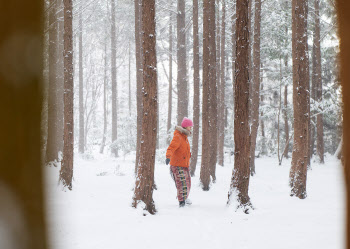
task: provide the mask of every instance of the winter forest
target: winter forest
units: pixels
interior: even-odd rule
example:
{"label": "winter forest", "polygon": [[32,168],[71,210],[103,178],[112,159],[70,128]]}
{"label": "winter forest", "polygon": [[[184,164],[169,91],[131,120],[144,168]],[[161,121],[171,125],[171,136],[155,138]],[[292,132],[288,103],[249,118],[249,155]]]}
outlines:
{"label": "winter forest", "polygon": [[[198,248],[344,248],[345,208],[345,185],[342,175],[342,91],[339,78],[339,39],[337,35],[337,14],[334,0],[50,0],[44,2],[43,68],[44,96],[41,115],[41,152],[44,165],[50,239],[53,248],[115,248],[117,242],[123,248],[176,248],[184,246]],[[187,142],[190,148],[188,171],[190,181],[182,207],[178,194],[176,178],[169,152],[184,116],[194,121]],[[176,233],[183,239],[172,239]]]}

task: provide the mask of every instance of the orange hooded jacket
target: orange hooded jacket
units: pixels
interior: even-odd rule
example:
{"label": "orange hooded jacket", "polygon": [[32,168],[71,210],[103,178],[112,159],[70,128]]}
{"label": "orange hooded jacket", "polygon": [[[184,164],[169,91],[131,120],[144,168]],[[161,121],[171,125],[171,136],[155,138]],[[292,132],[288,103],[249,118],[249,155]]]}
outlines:
{"label": "orange hooded jacket", "polygon": [[187,135],[190,135],[190,132],[183,128],[179,126],[177,126],[174,132],[174,135],[172,140],[167,150],[166,154],[166,158],[170,158],[170,165],[173,166],[185,167],[189,167],[189,163],[191,155],[190,149],[190,145],[188,140]]}

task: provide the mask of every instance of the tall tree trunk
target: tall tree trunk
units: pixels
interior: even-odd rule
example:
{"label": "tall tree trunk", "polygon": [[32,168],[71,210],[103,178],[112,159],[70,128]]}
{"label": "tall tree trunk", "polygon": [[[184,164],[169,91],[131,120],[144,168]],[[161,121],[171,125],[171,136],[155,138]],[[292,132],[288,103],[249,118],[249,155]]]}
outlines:
{"label": "tall tree trunk", "polygon": [[43,249],[48,248],[48,241],[46,227],[44,193],[45,185],[43,180],[44,176],[41,162],[41,136],[40,132],[43,94],[42,89],[43,60],[42,41],[44,32],[42,23],[44,16],[44,2],[39,0],[27,1],[12,0],[12,1],[1,1],[0,29],[1,33],[0,38],[1,49],[0,62],[0,111],[1,119],[0,126],[1,130],[0,149],[0,181],[1,211],[0,215],[1,225],[1,232],[0,248],[12,248]]}
{"label": "tall tree trunk", "polygon": [[[262,138],[261,151],[261,155],[265,155],[269,154],[267,152],[266,140],[265,131],[264,116],[264,112],[262,111],[261,110],[260,117],[261,134]],[[264,94],[261,94],[260,101],[261,101],[261,105],[264,106]],[[264,88],[263,81],[263,77],[261,77],[261,90],[262,92]]]}
{"label": "tall tree trunk", "polygon": [[[103,132],[103,136],[100,149],[100,153],[103,153],[106,141],[107,133],[107,64],[107,42],[106,42],[105,43],[104,51],[105,55],[104,61],[105,59],[104,66],[104,77],[103,96],[103,109],[104,121]],[[108,41],[107,40],[107,36],[105,40],[106,41]]]}
{"label": "tall tree trunk", "polygon": [[200,180],[203,190],[207,191],[210,187],[210,176],[213,176],[213,159],[214,155],[216,160],[216,149],[217,141],[215,137],[213,140],[213,131],[216,127],[216,116],[213,115],[217,105],[216,100],[216,60],[215,29],[215,0],[205,0],[203,6],[203,82],[202,121],[202,156],[200,176]]}
{"label": "tall tree trunk", "polygon": [[286,83],[284,91],[284,112],[283,110],[284,118],[284,122],[285,134],[286,142],[285,149],[283,155],[284,157],[288,159],[289,157],[288,153],[289,151],[289,133],[288,116],[288,112],[287,114],[288,106],[288,87]]}
{"label": "tall tree trunk", "polygon": [[248,106],[249,98],[249,36],[248,19],[249,15],[248,10],[248,0],[242,0],[237,2],[236,7],[237,18],[236,21],[236,50],[237,58],[235,68],[236,68],[235,77],[235,97],[234,138],[235,147],[234,168],[232,175],[230,190],[229,192],[228,203],[232,201],[236,201],[238,206],[243,208],[244,212],[248,213],[251,206],[250,199],[248,193],[250,173],[249,160],[250,149],[249,112]]}
{"label": "tall tree trunk", "polygon": [[218,86],[219,92],[218,90],[219,95],[218,114],[218,164],[222,166],[224,166],[224,147],[225,125],[225,71],[225,34],[226,24],[225,20],[226,16],[226,7],[225,0],[222,0],[222,7],[221,34],[221,38],[220,36],[221,42],[221,48],[220,53],[221,51],[220,60],[221,58],[220,67],[220,78],[221,78]]}
{"label": "tall tree trunk", "polygon": [[73,41],[72,18],[73,18],[72,11],[72,0],[64,0],[64,55],[63,53],[64,61],[64,142],[63,157],[62,166],[60,172],[60,182],[66,187],[70,190],[72,190],[73,166],[74,144],[74,122],[73,109],[74,98],[73,55]]}
{"label": "tall tree trunk", "polygon": [[[315,44],[313,43],[311,58],[312,62],[312,66],[311,83],[311,101],[310,101],[313,105],[313,109],[311,113],[311,128],[310,126],[311,132],[310,151],[310,157],[312,157],[315,150],[316,127],[316,119],[315,114],[316,116],[317,111],[315,111],[316,103],[316,69]],[[313,41],[315,41],[315,29],[314,27],[313,34]]]}
{"label": "tall tree trunk", "polygon": [[253,83],[253,79],[254,77],[253,72],[252,53],[253,33],[252,25],[253,21],[253,13],[252,9],[253,3],[252,5],[253,0],[249,0],[248,7],[248,23],[249,35],[248,39],[249,47],[248,61],[249,65],[249,91],[250,93],[248,107],[249,105],[249,114],[248,112],[249,117],[249,121],[250,127],[252,124],[252,97],[251,95],[253,91],[252,89]]}
{"label": "tall tree trunk", "polygon": [[55,163],[58,159],[58,151],[59,153],[58,142],[59,138],[57,132],[58,119],[57,112],[57,93],[56,95],[58,85],[57,78],[58,43],[58,25],[57,21],[58,19],[56,14],[58,9],[57,7],[56,0],[51,0],[50,5],[51,7],[49,13],[49,80],[48,103],[48,125],[47,123],[48,131],[46,153],[46,158],[45,160],[46,164],[53,162],[53,165],[57,165]]}
{"label": "tall tree trunk", "polygon": [[129,39],[128,52],[129,52],[128,57],[129,61],[128,62],[128,105],[129,113],[129,117],[131,117],[131,111],[132,113],[131,108],[131,48],[130,41]]}
{"label": "tall tree trunk", "polygon": [[255,152],[257,135],[259,124],[259,119],[260,83],[260,38],[261,16],[261,0],[255,0],[255,9],[254,32],[253,55],[253,70],[252,74],[254,75],[252,85],[252,91],[251,95],[252,99],[251,120],[252,125],[251,128],[251,136],[250,159],[250,169],[252,177],[255,173]]}
{"label": "tall tree trunk", "polygon": [[83,7],[82,9],[82,3],[80,4],[79,17],[79,153],[84,153],[85,147],[84,149],[85,142],[84,117],[84,109],[83,88],[83,38],[82,31],[83,33],[82,25],[83,27],[82,16]]}
{"label": "tall tree trunk", "polygon": [[[115,0],[111,0],[111,70],[112,102],[112,143],[115,143],[116,141],[118,137],[117,130],[117,78],[116,80],[117,75],[116,60],[116,31],[115,10]],[[111,151],[113,156],[117,157],[118,155],[118,149],[116,145],[117,144],[114,144]]]}
{"label": "tall tree trunk", "polygon": [[314,5],[315,3],[315,35],[314,39],[315,55],[315,73],[316,85],[316,100],[320,109],[316,117],[317,126],[316,124],[317,134],[317,154],[321,163],[324,164],[324,150],[323,127],[323,118],[322,97],[322,77],[321,58],[320,35],[320,24],[319,11],[320,7],[319,4],[320,0],[315,0]]}
{"label": "tall tree trunk", "polygon": [[140,19],[140,0],[134,0],[135,6],[135,47],[136,67],[137,95],[137,131],[136,151],[135,170],[135,175],[136,175],[139,162],[140,155],[141,137],[142,128],[141,124],[142,118],[142,66],[142,56],[141,39],[140,34],[141,30]]}
{"label": "tall tree trunk", "polygon": [[57,115],[58,123],[57,127],[58,143],[58,148],[60,152],[63,152],[64,141],[63,136],[64,138],[64,59],[63,55],[64,51],[64,37],[63,39],[64,33],[64,5],[63,0],[58,0],[59,9],[58,16],[58,55],[57,76],[58,80],[57,95]]}
{"label": "tall tree trunk", "polygon": [[192,150],[191,160],[190,167],[190,171],[191,177],[195,175],[196,168],[198,156],[199,135],[200,111],[200,91],[199,84],[200,86],[199,67],[199,46],[198,23],[198,0],[193,0],[193,66],[194,70],[193,75],[194,88],[193,107],[193,119],[194,125],[193,129]]}
{"label": "tall tree trunk", "polygon": [[290,177],[291,195],[301,199],[306,198],[306,186],[307,170],[309,154],[309,148],[308,144],[309,134],[309,125],[308,100],[309,96],[308,89],[309,79],[308,56],[307,31],[307,24],[308,6],[306,0],[292,0],[292,44],[293,66],[293,96],[294,118],[294,137],[292,159],[292,166],[290,172]]}
{"label": "tall tree trunk", "polygon": [[170,144],[171,140],[171,131],[170,133],[171,128],[172,108],[172,93],[173,89],[172,80],[173,76],[172,75],[173,51],[173,26],[172,24],[173,20],[172,13],[170,10],[169,15],[169,20],[170,18],[169,27],[169,82],[168,101],[168,110],[167,129],[167,143]]}
{"label": "tall tree trunk", "polygon": [[150,214],[154,214],[156,211],[153,199],[154,177],[154,171],[157,131],[157,64],[156,51],[155,6],[155,0],[150,0],[148,1],[142,1],[142,37],[143,51],[145,51],[143,61],[143,105],[142,128],[142,139],[139,164],[135,186],[135,190],[133,200],[133,206],[136,207],[141,202],[145,203],[145,208]]}
{"label": "tall tree trunk", "polygon": [[187,60],[186,53],[186,36],[185,23],[186,19],[185,12],[185,0],[178,0],[177,3],[177,62],[178,66],[177,75],[177,91],[178,95],[177,116],[177,123],[180,125],[183,118],[188,116],[188,92],[187,73],[186,58]]}

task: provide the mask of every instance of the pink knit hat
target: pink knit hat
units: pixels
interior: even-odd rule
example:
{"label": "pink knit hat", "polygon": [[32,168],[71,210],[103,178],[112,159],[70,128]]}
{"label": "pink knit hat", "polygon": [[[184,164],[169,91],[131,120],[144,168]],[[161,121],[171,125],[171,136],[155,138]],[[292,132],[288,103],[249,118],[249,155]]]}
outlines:
{"label": "pink knit hat", "polygon": [[183,128],[189,127],[193,127],[193,123],[192,120],[191,120],[186,117],[184,117],[182,122],[181,125]]}

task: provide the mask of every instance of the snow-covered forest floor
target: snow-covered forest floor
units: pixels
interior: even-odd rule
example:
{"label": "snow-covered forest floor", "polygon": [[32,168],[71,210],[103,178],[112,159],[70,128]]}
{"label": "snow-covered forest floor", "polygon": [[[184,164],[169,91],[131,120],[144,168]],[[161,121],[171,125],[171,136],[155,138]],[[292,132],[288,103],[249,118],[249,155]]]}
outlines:
{"label": "snow-covered forest floor", "polygon": [[144,210],[131,208],[134,182],[134,154],[130,154],[126,157],[113,158],[97,154],[92,157],[83,159],[80,155],[75,157],[73,191],[64,192],[58,184],[59,168],[46,168],[47,200],[49,227],[52,249],[89,249],[142,248],[163,249],[206,248],[267,249],[328,249],[344,248],[345,206],[345,190],[341,163],[332,156],[327,156],[325,165],[313,163],[307,179],[307,198],[303,200],[289,196],[288,178],[291,160],[284,160],[282,166],[278,166],[277,158],[256,158],[256,175],[250,179],[249,195],[255,209],[248,215],[239,210],[235,213],[234,206],[226,207],[227,195],[232,175],[233,159],[227,156],[224,167],[217,166],[217,181],[208,192],[202,191],[199,185],[200,161],[197,167],[196,176],[192,178],[192,187],[190,195],[193,204],[184,208],[178,208],[175,185],[169,173],[169,167],[157,160],[155,170],[155,181],[158,189],[154,191],[154,200],[158,211],[156,215],[143,215]]}

